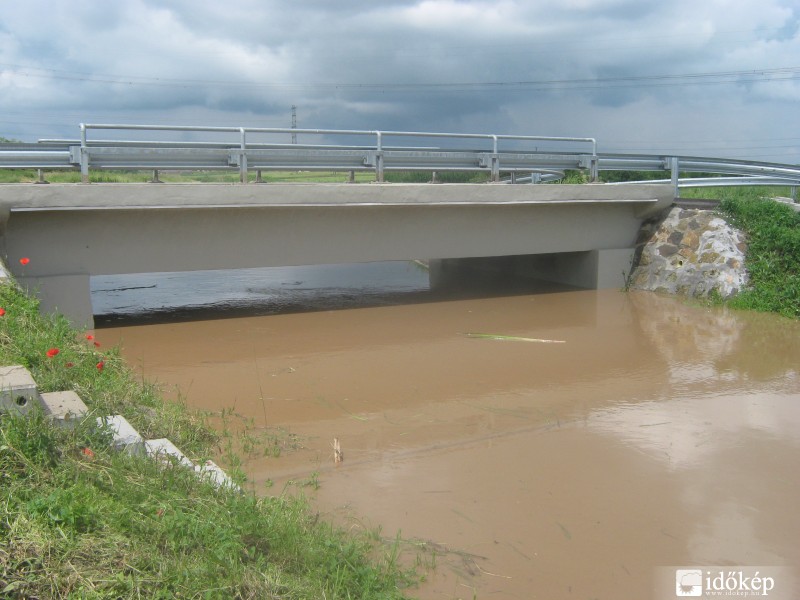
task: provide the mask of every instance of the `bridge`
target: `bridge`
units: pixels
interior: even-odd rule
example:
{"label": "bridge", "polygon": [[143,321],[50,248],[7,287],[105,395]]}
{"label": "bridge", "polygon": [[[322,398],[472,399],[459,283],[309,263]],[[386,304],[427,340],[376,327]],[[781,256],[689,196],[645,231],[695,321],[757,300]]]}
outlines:
{"label": "bridge", "polygon": [[[674,201],[669,185],[611,186],[504,186],[461,184],[397,184],[357,185],[343,184],[271,184],[267,186],[211,184],[101,184],[0,185],[4,250],[8,266],[22,283],[38,292],[45,310],[57,309],[77,323],[91,324],[90,277],[96,275],[419,259],[451,259],[433,263],[432,284],[442,283],[453,269],[465,265],[453,259],[537,254],[541,260],[530,265],[530,273],[589,288],[622,286],[622,273],[630,267],[632,248],[642,219]],[[21,256],[31,259],[25,266],[18,263]]]}
{"label": "bridge", "polygon": [[[156,181],[160,170],[236,170],[241,184],[0,184],[0,230],[6,263],[20,282],[39,294],[44,310],[58,310],[80,325],[92,325],[90,278],[96,275],[421,259],[431,259],[431,285],[444,287],[452,276],[480,265],[486,257],[506,257],[501,264],[515,273],[590,288],[620,287],[631,263],[640,222],[670,205],[675,197],[675,176],[667,183],[624,185],[503,185],[499,183],[541,182],[562,176],[567,169],[584,169],[593,181],[607,157],[598,154],[595,140],[586,138],[318,130],[112,126],[83,126],[80,141],[49,140],[34,144],[12,144],[0,149],[0,168],[77,169],[87,183],[91,169],[153,169]],[[250,171],[266,170],[375,171],[376,184],[251,184]],[[174,141],[88,140],[87,130],[113,127],[187,133],[237,133],[238,143],[186,140]],[[385,171],[411,169],[438,172],[450,170],[487,172],[490,184],[383,184]],[[297,133],[313,135],[375,135],[375,147],[347,145],[253,143],[246,134]],[[789,166],[741,164],[736,179],[800,182],[800,171]],[[418,145],[426,137],[480,145],[444,148]],[[413,137],[417,146],[385,146],[386,137]],[[620,168],[634,159],[617,157],[608,168]],[[658,168],[675,167],[675,160],[659,160]],[[531,147],[498,148],[501,143],[535,145]],[[641,157],[636,158],[637,170],[648,168]],[[563,145],[556,149],[539,147],[548,143]]]}

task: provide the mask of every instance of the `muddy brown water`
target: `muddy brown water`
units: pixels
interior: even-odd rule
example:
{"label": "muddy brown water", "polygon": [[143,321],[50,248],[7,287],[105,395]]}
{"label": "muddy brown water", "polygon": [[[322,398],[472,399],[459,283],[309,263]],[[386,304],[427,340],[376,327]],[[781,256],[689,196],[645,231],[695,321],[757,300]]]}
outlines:
{"label": "muddy brown water", "polygon": [[[382,534],[428,545],[404,544],[406,556],[434,565],[425,583],[408,593],[419,598],[518,598],[569,599],[674,597],[675,591],[654,589],[658,568],[677,565],[767,565],[797,567],[800,554],[800,324],[771,316],[706,309],[648,293],[609,291],[567,292],[100,329],[97,337],[105,344],[121,343],[129,363],[200,410],[231,408],[258,426],[281,427],[300,437],[302,448],[248,461],[246,468],[258,493],[281,494],[288,482],[317,479],[320,485],[300,488],[323,514],[348,528],[381,528]],[[499,334],[552,342],[480,338],[468,333]],[[345,461],[334,466],[332,438],[340,439]]]}

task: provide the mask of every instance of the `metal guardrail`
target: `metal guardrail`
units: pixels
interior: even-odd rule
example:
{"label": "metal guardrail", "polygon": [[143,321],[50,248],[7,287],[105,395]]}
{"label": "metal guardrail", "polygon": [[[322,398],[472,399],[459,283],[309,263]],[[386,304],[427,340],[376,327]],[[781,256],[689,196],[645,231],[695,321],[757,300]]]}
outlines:
{"label": "metal guardrail", "polygon": [[[43,140],[35,144],[10,143],[0,145],[0,168],[32,168],[42,170],[80,170],[82,181],[89,183],[89,170],[153,170],[156,181],[160,170],[210,171],[215,170],[238,171],[241,183],[247,183],[249,171],[256,170],[259,182],[262,170],[344,171],[353,174],[360,171],[374,172],[377,181],[382,182],[387,171],[400,170],[488,172],[492,182],[500,182],[501,174],[507,174],[509,183],[539,183],[560,180],[567,170],[588,170],[590,181],[597,181],[599,171],[668,171],[671,178],[649,182],[672,183],[677,196],[680,188],[731,185],[790,185],[794,197],[796,186],[800,185],[800,166],[772,163],[703,157],[598,153],[595,138],[394,131],[278,128],[208,127],[108,124],[80,124],[80,140]],[[171,141],[139,141],[127,139],[89,139],[90,130],[108,130],[138,132],[172,132],[187,136],[207,134],[234,136],[234,140],[217,142],[177,140]],[[327,139],[345,138],[350,144],[291,144],[262,141],[283,134],[322,137]],[[425,144],[445,142],[446,146],[385,145],[388,138],[422,140]],[[682,173],[710,173],[726,177],[680,178]],[[352,144],[352,139],[364,139],[374,142],[366,145]],[[539,149],[546,145],[557,146],[552,150]],[[458,147],[464,140],[470,141],[467,147]]]}
{"label": "metal guardrail", "polygon": [[[462,171],[490,172],[492,181],[499,181],[501,171],[511,173],[549,170],[586,169],[597,179],[596,139],[590,138],[486,134],[279,128],[208,127],[129,125],[111,124],[81,124],[81,140],[44,140],[37,144],[11,144],[0,146],[0,168],[80,169],[82,181],[88,183],[90,169],[217,170],[239,171],[241,183],[247,183],[249,170],[374,171],[378,182],[384,181],[385,172],[391,170]],[[145,141],[89,139],[89,130],[145,131],[150,132],[179,132],[183,134],[237,134],[236,142]],[[374,139],[374,145],[286,144],[256,142],[253,138],[281,134]],[[469,148],[426,146],[385,146],[386,138],[409,138],[444,141],[454,147],[459,139],[488,142],[483,148],[474,143]],[[554,142],[573,146],[569,151],[541,152],[533,143]],[[524,148],[501,149],[500,145],[511,141]]]}
{"label": "metal guardrail", "polygon": [[[704,157],[636,155],[626,154],[606,154],[599,157],[599,169],[607,171],[670,171],[670,179],[640,181],[620,182],[619,186],[628,183],[671,183],[675,190],[675,196],[678,197],[680,188],[702,187],[753,186],[790,186],[792,198],[796,198],[796,188],[800,183],[800,166],[796,165]],[[709,173],[723,175],[720,177],[695,177],[681,178],[680,173]]]}

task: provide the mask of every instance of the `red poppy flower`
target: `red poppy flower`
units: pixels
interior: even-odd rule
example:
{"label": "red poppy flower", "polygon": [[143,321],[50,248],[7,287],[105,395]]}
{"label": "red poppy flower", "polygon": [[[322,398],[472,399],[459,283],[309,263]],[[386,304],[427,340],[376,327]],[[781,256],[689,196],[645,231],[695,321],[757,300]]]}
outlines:
{"label": "red poppy flower", "polygon": [[24,257],[19,259],[20,264],[24,266],[25,265],[27,265],[30,261],[31,260],[27,257]]}
{"label": "red poppy flower", "polygon": [[1,308],[0,309],[0,316],[4,316],[6,313],[5,309]]}
{"label": "red poppy flower", "polygon": [[97,371],[98,369],[101,373],[104,367],[104,361],[101,361],[96,364]]}
{"label": "red poppy flower", "polygon": [[90,448],[86,447],[82,448],[81,449],[81,454],[87,458],[90,459],[94,458],[94,453]]}
{"label": "red poppy flower", "polygon": [[46,355],[50,358],[52,358],[59,354],[60,350],[57,348],[50,348],[46,353]]}
{"label": "red poppy flower", "polygon": [[85,338],[90,341],[93,340],[94,340],[94,336],[91,334],[86,334]]}
{"label": "red poppy flower", "polygon": [[99,342],[95,341],[94,344],[95,347],[99,347],[102,345]]}

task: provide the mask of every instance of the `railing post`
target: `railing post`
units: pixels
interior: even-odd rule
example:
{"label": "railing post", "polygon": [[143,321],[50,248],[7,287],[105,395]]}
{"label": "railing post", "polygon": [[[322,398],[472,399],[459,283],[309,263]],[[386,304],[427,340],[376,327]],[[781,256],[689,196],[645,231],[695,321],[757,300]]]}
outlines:
{"label": "railing post", "polygon": [[791,186],[790,189],[790,196],[792,200],[796,202],[797,200],[797,186]]}
{"label": "railing post", "polygon": [[248,183],[248,170],[246,150],[246,132],[245,128],[240,128],[241,145],[240,156],[240,182],[244,184]]}
{"label": "railing post", "polygon": [[45,179],[43,169],[39,168],[38,170],[37,168],[37,174],[38,178],[36,183],[39,184],[46,184],[50,183]]}
{"label": "railing post", "polygon": [[592,156],[590,164],[590,182],[593,183],[597,182],[599,175],[599,162],[597,152],[597,144],[596,140],[592,139]]}
{"label": "railing post", "polygon": [[679,184],[679,161],[678,157],[671,157],[670,160],[671,182],[674,192],[674,197],[676,198],[680,197]]}
{"label": "railing post", "polygon": [[376,181],[382,183],[384,182],[384,159],[382,147],[382,132],[376,131],[375,133],[377,137],[376,150],[376,162],[375,166],[376,170]]}
{"label": "railing post", "polygon": [[500,170],[498,150],[498,139],[497,135],[492,135],[493,145],[491,164],[491,182],[496,183],[500,181]]}
{"label": "railing post", "polygon": [[81,139],[80,160],[81,182],[85,184],[90,183],[89,178],[89,157],[87,149],[87,138],[86,127],[84,123],[80,123]]}

